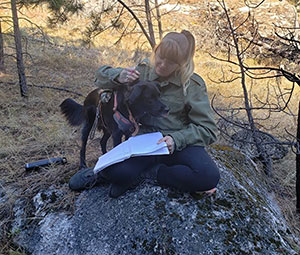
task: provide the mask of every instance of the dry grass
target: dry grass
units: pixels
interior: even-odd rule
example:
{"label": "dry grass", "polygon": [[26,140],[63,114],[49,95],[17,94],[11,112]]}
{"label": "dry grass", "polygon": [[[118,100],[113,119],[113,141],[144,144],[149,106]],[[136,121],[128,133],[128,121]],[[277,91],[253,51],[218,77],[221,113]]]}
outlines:
{"label": "dry grass", "polygon": [[[59,104],[67,97],[73,96],[64,92],[44,88],[29,87],[29,98],[25,99],[20,97],[16,73],[12,73],[1,76],[0,93],[1,97],[0,130],[1,147],[0,152],[0,161],[1,189],[7,199],[0,207],[1,220],[9,227],[14,201],[20,199],[26,203],[39,192],[53,186],[61,190],[64,194],[56,202],[51,204],[51,209],[72,209],[76,194],[69,191],[67,184],[69,179],[78,169],[79,134],[81,130],[68,127],[59,110]],[[79,57],[74,63],[74,58],[59,54],[55,48],[52,53],[48,51],[49,57],[34,55],[34,59],[40,63],[38,67],[27,62],[26,65],[29,70],[39,69],[36,75],[28,76],[28,84],[44,85],[70,89],[85,94],[93,88],[93,76],[95,69],[98,65],[97,60],[93,63],[88,59],[81,57],[82,62],[86,64],[84,75],[80,75]],[[68,165],[44,168],[38,171],[26,172],[24,167],[27,162],[64,155],[69,161]],[[91,157],[95,162],[99,148],[94,144],[92,145],[94,153]],[[15,70],[14,63],[6,62],[6,70]],[[82,102],[83,98],[76,97],[78,102]],[[32,205],[28,204],[28,210],[33,210]],[[66,66],[71,66],[72,72]],[[3,242],[10,246],[10,242]],[[45,212],[50,208],[44,208]],[[6,252],[8,247],[4,246]]]}
{"label": "dry grass", "polygon": [[[135,64],[132,59],[134,51],[137,45],[132,43],[134,36],[126,38],[122,43],[112,47],[111,42],[117,38],[118,34],[103,34],[96,42],[99,47],[91,49],[80,47],[80,30],[87,22],[78,18],[70,21],[67,26],[60,29],[52,30],[45,28],[51,41],[65,46],[50,45],[35,41],[29,41],[26,48],[31,57],[25,57],[26,73],[27,77],[29,96],[26,100],[19,95],[18,79],[15,64],[12,58],[5,58],[6,72],[0,75],[0,139],[1,143],[0,154],[0,187],[8,200],[0,204],[0,218],[4,223],[4,230],[8,231],[13,214],[13,206],[16,200],[23,199],[28,206],[29,215],[35,210],[29,201],[40,191],[45,190],[52,186],[61,190],[63,195],[43,209],[44,212],[51,210],[67,210],[72,211],[75,199],[78,194],[70,191],[67,185],[69,179],[77,170],[79,165],[80,129],[67,126],[59,110],[59,105],[65,98],[71,97],[81,104],[84,98],[70,93],[53,89],[35,87],[35,85],[48,86],[68,89],[85,95],[94,88],[94,75],[97,67],[103,64],[110,64],[114,66],[131,66]],[[189,29],[195,33],[200,44],[196,54],[196,71],[207,81],[210,98],[214,93],[218,95],[218,106],[223,107],[232,102],[230,96],[234,93],[241,94],[241,87],[238,81],[230,84],[217,84],[209,79],[218,80],[221,76],[221,67],[226,70],[226,65],[213,60],[203,50],[205,42],[210,42],[211,35],[204,35],[199,30],[199,17],[183,18],[175,14],[167,24],[176,24],[178,20],[182,21],[179,28],[169,25],[169,29]],[[274,164],[274,174],[273,185],[280,205],[287,220],[296,234],[300,235],[300,226],[295,215],[295,156],[291,152],[286,158]],[[65,156],[68,160],[68,164],[44,168],[38,171],[25,172],[24,163],[57,156]],[[282,123],[281,128],[274,130],[275,134],[284,134],[283,128],[287,126],[291,133],[295,133],[295,118],[288,115],[280,114],[272,115],[272,120],[264,124],[269,125],[277,121]],[[96,139],[89,142],[87,149],[88,164],[92,167],[100,154],[99,133]],[[0,254],[9,251],[18,251],[11,241],[11,233],[7,232]],[[26,10],[27,15],[34,17],[38,12],[39,18],[39,25],[45,25],[46,12],[39,10]],[[266,82],[260,82],[253,86],[254,93],[261,97],[265,97]],[[297,87],[290,106],[292,112],[296,114],[300,91]],[[13,44],[11,37],[5,37],[6,53],[13,52],[7,47]],[[26,26],[27,36],[37,31],[24,22],[21,26]],[[217,53],[218,49],[210,47],[212,52]],[[283,86],[288,87],[290,84],[283,82]]]}

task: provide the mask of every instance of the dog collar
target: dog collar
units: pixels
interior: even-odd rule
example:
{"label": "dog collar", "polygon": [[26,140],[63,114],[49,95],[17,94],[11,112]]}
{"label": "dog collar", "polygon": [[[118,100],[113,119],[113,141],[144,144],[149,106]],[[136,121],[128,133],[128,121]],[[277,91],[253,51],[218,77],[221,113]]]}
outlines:
{"label": "dog collar", "polygon": [[131,135],[135,130],[135,128],[133,124],[127,119],[118,111],[115,111],[113,115],[113,117],[118,126],[119,129],[125,134],[129,132]]}
{"label": "dog collar", "polygon": [[130,110],[127,104],[126,103],[127,110],[129,114],[129,120],[122,115],[117,109],[118,104],[117,101],[117,92],[114,92],[114,103],[113,110],[114,112],[113,117],[118,126],[119,129],[125,134],[129,132],[132,135],[130,136],[135,136],[138,132],[139,131],[139,127]]}

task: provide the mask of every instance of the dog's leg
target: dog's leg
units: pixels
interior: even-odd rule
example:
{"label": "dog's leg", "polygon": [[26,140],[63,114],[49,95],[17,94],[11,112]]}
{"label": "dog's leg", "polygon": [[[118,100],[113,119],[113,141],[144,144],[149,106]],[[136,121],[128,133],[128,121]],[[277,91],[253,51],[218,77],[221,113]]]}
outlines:
{"label": "dog's leg", "polygon": [[132,136],[130,134],[125,134],[125,140],[127,140]]}
{"label": "dog's leg", "polygon": [[87,167],[86,162],[86,147],[89,135],[90,132],[92,127],[92,123],[89,123],[89,121],[85,121],[82,130],[82,138],[81,136],[82,143],[80,153],[80,169],[86,168]]}
{"label": "dog's leg", "polygon": [[122,130],[121,132],[118,128],[117,130],[114,130],[116,131],[112,133],[113,142],[113,146],[115,147],[121,143],[122,141],[122,134],[123,136]]}
{"label": "dog's leg", "polygon": [[108,129],[103,128],[103,135],[100,141],[101,149],[103,154],[104,154],[107,152],[106,145],[107,147],[107,142],[109,138],[111,135],[109,131],[106,130]]}

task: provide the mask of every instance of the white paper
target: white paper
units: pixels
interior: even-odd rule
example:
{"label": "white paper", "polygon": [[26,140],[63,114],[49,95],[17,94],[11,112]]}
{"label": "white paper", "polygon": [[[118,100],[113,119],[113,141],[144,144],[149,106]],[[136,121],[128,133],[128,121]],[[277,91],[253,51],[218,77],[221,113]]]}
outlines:
{"label": "white paper", "polygon": [[164,142],[157,144],[158,140],[159,140],[164,136],[159,132],[150,133],[136,136],[135,137],[131,137],[126,141],[125,141],[106,153],[100,156],[94,168],[94,174],[113,164],[123,161],[128,158],[136,156],[159,155],[164,155],[169,154],[168,148],[166,143]]}

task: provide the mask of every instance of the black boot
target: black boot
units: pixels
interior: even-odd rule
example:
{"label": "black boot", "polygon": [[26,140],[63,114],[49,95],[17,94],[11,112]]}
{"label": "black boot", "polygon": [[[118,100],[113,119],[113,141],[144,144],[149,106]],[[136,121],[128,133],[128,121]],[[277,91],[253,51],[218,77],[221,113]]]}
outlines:
{"label": "black boot", "polygon": [[78,191],[91,188],[97,184],[101,184],[108,183],[107,179],[103,176],[102,177],[101,172],[94,175],[93,168],[86,168],[80,170],[74,175],[71,178],[69,182],[69,188],[73,190]]}
{"label": "black boot", "polygon": [[135,189],[137,186],[143,182],[143,178],[140,176],[137,177],[133,180],[135,181],[128,182],[116,183],[112,183],[110,186],[109,192],[109,196],[113,198],[117,198],[127,192],[126,191]]}
{"label": "black boot", "polygon": [[122,195],[128,190],[129,190],[130,185],[126,184],[116,184],[112,183],[110,186],[109,191],[109,196],[112,198],[117,198]]}
{"label": "black boot", "polygon": [[157,164],[147,169],[143,172],[142,172],[141,176],[143,180],[147,183],[155,185],[158,185],[158,170],[161,169],[159,168],[165,164]]}

